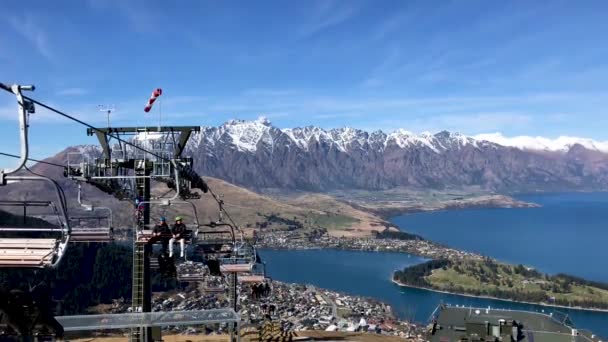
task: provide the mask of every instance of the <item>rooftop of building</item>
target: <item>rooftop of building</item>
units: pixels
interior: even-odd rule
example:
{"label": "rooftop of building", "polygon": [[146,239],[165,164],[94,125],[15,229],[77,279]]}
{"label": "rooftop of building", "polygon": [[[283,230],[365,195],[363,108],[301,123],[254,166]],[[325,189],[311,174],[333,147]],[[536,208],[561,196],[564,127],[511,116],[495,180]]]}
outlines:
{"label": "rooftop of building", "polygon": [[601,338],[587,331],[576,329],[567,315],[538,313],[540,312],[481,308],[440,306],[436,312],[434,333],[428,337],[431,342],[476,341],[510,341],[510,337],[516,334],[518,324],[520,332],[518,341],[529,342],[601,342]]}

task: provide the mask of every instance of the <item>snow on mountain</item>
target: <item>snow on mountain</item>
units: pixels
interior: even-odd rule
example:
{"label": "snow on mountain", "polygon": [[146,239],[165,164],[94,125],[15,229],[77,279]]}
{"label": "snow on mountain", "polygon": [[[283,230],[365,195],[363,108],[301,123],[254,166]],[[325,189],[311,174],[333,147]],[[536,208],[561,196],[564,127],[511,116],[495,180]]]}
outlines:
{"label": "snow on mountain", "polygon": [[568,152],[572,146],[579,144],[588,149],[608,153],[608,141],[600,142],[592,140],[593,139],[565,136],[561,136],[555,139],[553,139],[537,136],[536,137],[526,136],[506,137],[499,133],[492,133],[488,134],[481,134],[474,136],[475,139],[489,141],[504,146],[514,147],[519,149],[528,150],[559,152]]}
{"label": "snow on mountain", "polygon": [[198,146],[203,143],[213,146],[219,143],[227,144],[243,152],[256,152],[260,144],[270,146],[280,142],[288,146],[296,146],[301,149],[307,151],[316,143],[329,145],[343,152],[348,152],[354,149],[364,149],[371,148],[380,152],[394,145],[400,149],[417,148],[425,148],[435,153],[453,149],[460,149],[467,145],[477,148],[490,145],[499,145],[526,150],[566,152],[577,143],[588,149],[608,153],[608,142],[599,142],[589,139],[564,136],[554,139],[522,136],[514,137],[506,137],[499,133],[483,134],[468,136],[460,133],[443,131],[435,134],[428,132],[416,134],[404,129],[399,129],[387,134],[381,131],[369,132],[349,127],[326,130],[322,128],[313,126],[279,129],[273,126],[268,119],[261,117],[255,121],[237,120],[231,120],[218,127],[201,127],[201,134],[194,134],[191,139],[190,146]]}

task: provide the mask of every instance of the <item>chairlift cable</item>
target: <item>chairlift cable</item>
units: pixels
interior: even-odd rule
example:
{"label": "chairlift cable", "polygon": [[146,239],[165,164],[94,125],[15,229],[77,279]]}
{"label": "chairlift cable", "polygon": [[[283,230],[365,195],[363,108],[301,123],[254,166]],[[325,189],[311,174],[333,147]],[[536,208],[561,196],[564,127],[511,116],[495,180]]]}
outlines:
{"label": "chairlift cable", "polygon": [[[63,165],[58,164],[41,160],[39,160],[32,158],[28,158],[27,160],[35,162],[54,166],[64,168],[66,167]],[[7,156],[7,157],[20,158],[19,156],[12,154],[1,152],[0,151],[0,155]]]}

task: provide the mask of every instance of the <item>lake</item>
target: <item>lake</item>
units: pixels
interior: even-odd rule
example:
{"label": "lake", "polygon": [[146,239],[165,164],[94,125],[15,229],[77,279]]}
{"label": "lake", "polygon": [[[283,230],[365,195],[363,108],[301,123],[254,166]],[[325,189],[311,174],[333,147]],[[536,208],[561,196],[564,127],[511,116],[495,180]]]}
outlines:
{"label": "lake", "polygon": [[548,273],[566,273],[604,282],[608,282],[608,268],[606,264],[608,260],[608,193],[569,193],[565,194],[544,194],[517,196],[521,200],[541,204],[542,208],[484,209],[470,209],[420,213],[395,217],[391,221],[406,231],[418,234],[433,241],[443,243],[456,248],[480,253],[510,263],[520,263],[531,266]]}
{"label": "lake", "polygon": [[[388,303],[401,318],[425,322],[439,303],[480,307],[488,307],[553,312],[554,308],[533,305],[439,293],[425,290],[397,286],[389,280],[395,270],[424,261],[426,259],[402,253],[331,250],[260,250],[260,256],[266,262],[267,273],[272,279],[291,283],[302,283],[359,296],[372,297]],[[568,313],[578,327],[589,329],[602,336],[608,336],[608,313],[560,309],[560,311]]]}
{"label": "lake", "polygon": [[[608,258],[608,224],[608,193],[577,193],[573,194],[530,195],[518,196],[518,199],[542,204],[543,208],[459,210],[408,215],[392,218],[393,222],[405,230],[454,247],[474,251],[509,262],[527,264],[551,273],[565,272],[601,281],[608,281],[608,267],[604,266]],[[608,337],[608,313],[577,310],[556,309],[542,306],[438,293],[430,291],[397,286],[390,281],[393,271],[421,262],[426,259],[401,253],[327,250],[278,251],[263,250],[259,252],[267,264],[268,274],[275,280],[296,283],[305,283],[354,295],[373,297],[388,303],[401,318],[425,322],[436,306],[441,302],[458,305],[552,312],[556,310],[568,313],[578,327],[590,329],[597,334]]]}

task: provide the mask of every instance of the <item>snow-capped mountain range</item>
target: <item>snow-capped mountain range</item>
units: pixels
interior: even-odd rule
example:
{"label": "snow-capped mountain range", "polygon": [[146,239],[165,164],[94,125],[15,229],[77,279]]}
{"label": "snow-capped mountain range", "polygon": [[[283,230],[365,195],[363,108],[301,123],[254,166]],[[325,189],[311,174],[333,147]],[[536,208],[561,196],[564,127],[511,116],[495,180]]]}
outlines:
{"label": "snow-capped mountain range", "polygon": [[312,126],[299,128],[279,129],[263,118],[254,121],[232,120],[218,127],[201,127],[201,133],[193,135],[185,152],[195,157],[195,169],[202,173],[255,189],[268,187],[319,190],[342,188],[382,189],[398,186],[430,187],[463,186],[476,186],[503,191],[520,191],[586,189],[608,189],[608,142],[600,142],[582,138],[564,137],[553,139],[538,137],[520,137],[508,138],[497,133],[472,136],[444,131],[435,134],[427,133],[415,134],[402,129],[387,134],[381,131],[369,132],[348,127],[328,130]]}
{"label": "snow-capped mountain range", "polygon": [[290,140],[286,144],[294,144],[298,147],[307,150],[312,142],[323,142],[334,146],[341,151],[346,152],[351,148],[361,147],[367,145],[383,150],[389,146],[394,145],[403,148],[419,146],[428,148],[437,153],[450,148],[468,145],[478,147],[487,145],[491,143],[507,147],[512,147],[524,150],[559,152],[567,152],[575,145],[581,145],[587,149],[608,153],[608,141],[600,142],[591,139],[565,136],[561,136],[555,139],[527,136],[505,137],[500,133],[480,134],[471,136],[443,131],[435,134],[428,132],[416,134],[401,128],[387,134],[381,131],[369,132],[349,127],[327,130],[313,126],[298,128],[279,129],[271,125],[270,121],[263,117],[255,121],[231,120],[218,127],[202,127],[203,132],[193,144],[198,145],[201,139],[210,144],[215,144],[219,141],[226,143],[232,143],[238,150],[246,152],[254,152],[259,144],[272,146],[280,135],[286,135]]}

